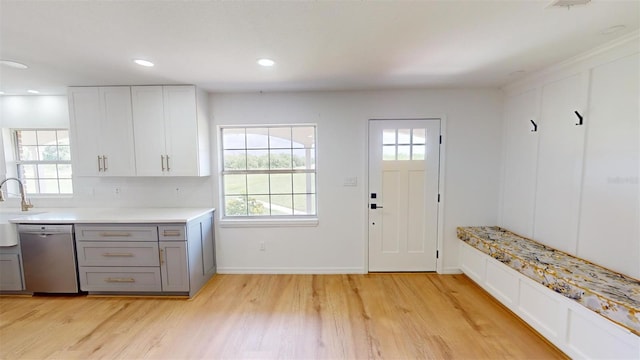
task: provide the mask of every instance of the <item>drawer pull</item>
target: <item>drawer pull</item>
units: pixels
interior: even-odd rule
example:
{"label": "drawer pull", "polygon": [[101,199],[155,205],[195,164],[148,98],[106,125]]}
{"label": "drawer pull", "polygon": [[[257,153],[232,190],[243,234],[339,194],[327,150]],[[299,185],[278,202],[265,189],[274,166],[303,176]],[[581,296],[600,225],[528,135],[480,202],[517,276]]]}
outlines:
{"label": "drawer pull", "polygon": [[135,282],[135,279],[133,278],[107,278],[103,281],[113,283],[131,283]]}
{"label": "drawer pull", "polygon": [[127,232],[121,232],[123,233],[115,232],[103,232],[105,233],[101,233],[100,236],[105,237],[130,237],[131,235],[131,233]]}
{"label": "drawer pull", "polygon": [[163,264],[164,266],[164,249],[161,248],[159,252],[159,257],[161,267]]}
{"label": "drawer pull", "polygon": [[175,230],[164,230],[163,232],[163,236],[181,236],[181,231]]}
{"label": "drawer pull", "polygon": [[135,255],[132,253],[103,253],[102,256],[107,257],[132,257]]}

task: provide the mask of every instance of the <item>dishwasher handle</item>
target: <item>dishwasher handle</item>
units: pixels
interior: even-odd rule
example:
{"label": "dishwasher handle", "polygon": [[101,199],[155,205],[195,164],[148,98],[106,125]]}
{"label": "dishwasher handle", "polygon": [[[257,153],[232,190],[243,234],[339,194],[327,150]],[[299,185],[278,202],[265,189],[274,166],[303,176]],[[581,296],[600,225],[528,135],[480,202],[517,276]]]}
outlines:
{"label": "dishwasher handle", "polygon": [[48,235],[71,234],[73,233],[73,225],[67,225],[31,224],[19,224],[17,228],[19,234],[23,234]]}

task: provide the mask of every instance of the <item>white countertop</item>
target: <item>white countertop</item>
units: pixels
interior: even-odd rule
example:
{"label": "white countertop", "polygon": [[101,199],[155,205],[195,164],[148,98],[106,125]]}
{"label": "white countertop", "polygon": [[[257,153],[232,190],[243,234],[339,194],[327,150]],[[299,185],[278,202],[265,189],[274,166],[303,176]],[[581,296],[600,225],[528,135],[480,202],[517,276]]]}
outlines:
{"label": "white countertop", "polygon": [[[92,223],[185,223],[205,214],[214,211],[214,208],[54,208],[33,208],[26,212],[21,212],[14,218],[7,219],[10,223],[29,224],[69,224]],[[17,213],[19,210],[12,209],[12,213]]]}

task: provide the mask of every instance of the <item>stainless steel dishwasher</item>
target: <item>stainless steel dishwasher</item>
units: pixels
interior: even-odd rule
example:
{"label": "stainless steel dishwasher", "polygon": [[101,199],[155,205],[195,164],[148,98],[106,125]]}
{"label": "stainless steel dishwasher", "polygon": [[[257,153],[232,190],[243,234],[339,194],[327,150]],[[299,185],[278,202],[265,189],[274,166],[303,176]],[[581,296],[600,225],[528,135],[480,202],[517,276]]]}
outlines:
{"label": "stainless steel dishwasher", "polygon": [[73,225],[32,225],[18,224],[18,230],[22,255],[25,284],[26,291],[37,293],[75,293],[79,292]]}

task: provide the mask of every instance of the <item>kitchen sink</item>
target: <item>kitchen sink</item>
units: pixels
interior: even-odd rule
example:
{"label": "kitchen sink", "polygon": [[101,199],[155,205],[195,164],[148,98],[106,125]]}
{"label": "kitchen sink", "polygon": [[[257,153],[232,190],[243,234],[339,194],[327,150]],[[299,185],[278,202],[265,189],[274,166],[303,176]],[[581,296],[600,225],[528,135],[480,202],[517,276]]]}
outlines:
{"label": "kitchen sink", "polygon": [[15,210],[17,211],[0,211],[0,247],[7,247],[16,246],[18,243],[18,239],[17,228],[16,224],[10,223],[9,220],[34,215],[41,214],[44,212],[36,212],[32,211],[24,212]]}

